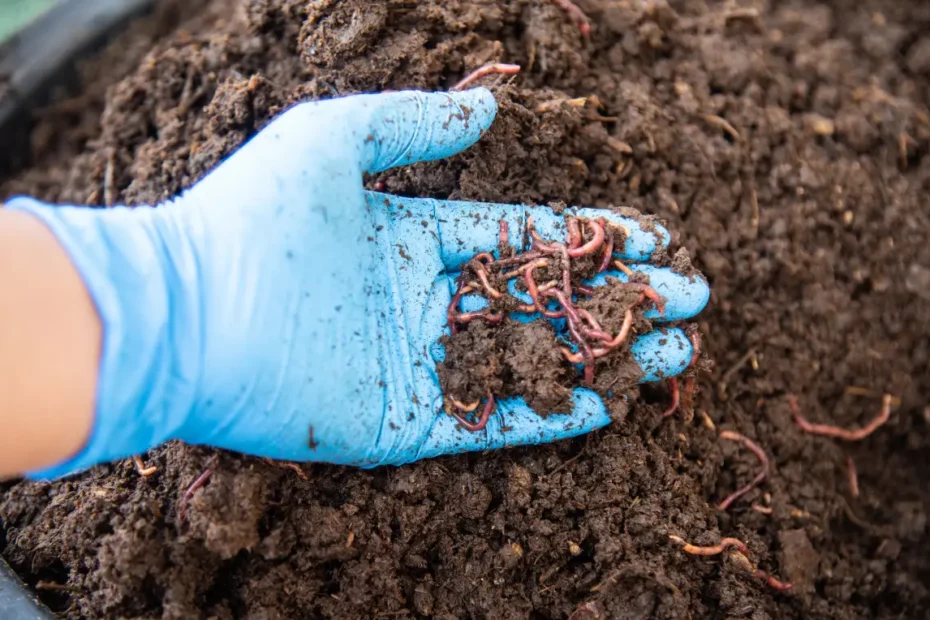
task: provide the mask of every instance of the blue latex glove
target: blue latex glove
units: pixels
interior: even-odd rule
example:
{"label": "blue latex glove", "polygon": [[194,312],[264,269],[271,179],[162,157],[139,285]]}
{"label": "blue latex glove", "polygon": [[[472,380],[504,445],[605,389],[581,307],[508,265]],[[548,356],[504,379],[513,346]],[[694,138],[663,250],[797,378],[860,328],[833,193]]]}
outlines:
{"label": "blue latex glove", "polygon": [[[403,463],[442,454],[545,442],[585,433],[610,422],[604,406],[594,392],[578,389],[572,416],[539,417],[520,398],[501,402],[484,432],[466,432],[444,413],[435,367],[457,268],[476,252],[496,249],[499,218],[508,219],[512,244],[520,246],[526,217],[532,214],[543,237],[564,238],[562,218],[545,208],[401,198],[363,190],[362,173],[447,157],[472,145],[493,121],[498,105],[489,90],[479,89],[458,93],[398,92],[300,104],[286,112],[184,195],[157,208],[103,209],[46,206],[24,197],[7,204],[40,217],[66,248],[94,300],[104,327],[94,429],[88,443],[75,458],[33,476],[55,477],[106,461],[141,453],[171,438],[279,459],[372,466]],[[682,372],[691,357],[691,345],[679,329],[640,335],[632,347],[648,381]],[[701,311],[709,296],[706,282],[643,266],[667,301],[666,320],[685,319]],[[645,261],[656,247],[657,235],[641,231],[636,221],[611,216],[634,232],[617,256]]]}

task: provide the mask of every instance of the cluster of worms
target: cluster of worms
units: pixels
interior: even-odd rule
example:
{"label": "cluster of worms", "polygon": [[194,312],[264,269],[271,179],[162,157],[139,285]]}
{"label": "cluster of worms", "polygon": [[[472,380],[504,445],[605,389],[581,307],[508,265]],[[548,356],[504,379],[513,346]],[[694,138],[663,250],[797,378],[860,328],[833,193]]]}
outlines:
{"label": "cluster of worms", "polygon": [[[625,310],[623,323],[617,333],[607,332],[590,312],[576,305],[576,299],[593,296],[593,288],[572,282],[573,267],[582,259],[589,260],[588,267],[595,273],[602,273],[613,267],[633,276],[628,267],[614,257],[614,248],[630,234],[626,228],[601,218],[583,218],[567,216],[567,240],[563,243],[542,240],[529,217],[526,228],[533,245],[529,251],[513,255],[508,245],[508,228],[505,220],[500,223],[499,237],[500,259],[487,252],[477,254],[463,267],[456,291],[447,310],[447,324],[453,336],[474,320],[498,326],[504,319],[506,313],[493,309],[493,304],[506,298],[511,281],[530,298],[529,304],[514,295],[507,306],[509,312],[532,314],[536,313],[548,319],[565,319],[571,347],[561,347],[560,352],[568,363],[581,365],[584,385],[593,386],[596,361],[618,349],[629,340],[633,322],[633,308],[650,300],[663,315],[666,300],[652,287],[642,282],[617,282],[616,285],[639,294],[638,301]],[[464,417],[477,411],[481,401],[466,403],[451,395],[447,395],[447,410],[463,428],[473,432],[484,429],[495,406],[495,396],[488,393],[486,403],[474,422]],[[477,311],[463,312],[458,308],[462,299],[467,293],[485,297],[489,306]]]}

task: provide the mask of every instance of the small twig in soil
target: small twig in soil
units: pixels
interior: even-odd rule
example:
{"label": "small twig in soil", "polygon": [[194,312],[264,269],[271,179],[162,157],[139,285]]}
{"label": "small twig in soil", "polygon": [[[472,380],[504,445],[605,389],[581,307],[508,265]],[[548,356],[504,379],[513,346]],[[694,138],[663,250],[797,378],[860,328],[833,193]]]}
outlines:
{"label": "small twig in soil", "polygon": [[680,590],[662,573],[656,573],[644,567],[640,568],[634,565],[627,565],[619,568],[602,581],[590,588],[590,592],[594,593],[614,584],[622,577],[633,576],[640,578],[644,580],[653,582],[668,589],[679,600],[682,596]]}
{"label": "small twig in soil", "polygon": [[756,27],[758,33],[764,33],[765,29],[760,16],[759,10],[755,8],[750,8],[739,7],[730,10],[723,14],[723,18],[725,23],[738,20],[745,21]]}
{"label": "small twig in soil", "polygon": [[679,407],[680,401],[680,390],[677,377],[673,377],[668,380],[668,384],[671,394],[672,399],[669,407],[663,414],[663,420],[675,414]]}
{"label": "small twig in soil", "polygon": [[450,411],[451,414],[462,427],[467,430],[473,432],[477,432],[485,428],[491,415],[495,408],[495,398],[491,393],[487,400],[484,408],[477,422],[472,423],[468,421],[461,415],[454,411]]}
{"label": "small twig in soil", "polygon": [[574,456],[569,459],[564,461],[547,474],[550,476],[562,470],[579,459],[580,457],[584,455],[590,442],[591,434],[586,435],[584,444],[579,452]]}
{"label": "small twig in soil", "polygon": [[917,141],[905,132],[901,132],[898,139],[900,162],[901,169],[905,171],[908,167],[910,152],[909,146],[917,146]]}
{"label": "small twig in soil", "polygon": [[590,20],[582,10],[570,0],[553,0],[553,2],[566,11],[576,23],[579,30],[584,37],[590,37],[591,27]]}
{"label": "small twig in soil", "polygon": [[741,135],[727,120],[719,116],[711,114],[702,115],[703,120],[709,124],[724,131],[726,133],[737,142],[741,141]]}
{"label": "small twig in soil", "polygon": [[493,74],[510,75],[517,75],[521,69],[519,65],[513,64],[493,63],[489,63],[475,70],[449,89],[451,91],[457,91],[463,89],[482,77]]}
{"label": "small twig in soil", "polygon": [[719,438],[724,440],[737,441],[741,443],[747,448],[754,453],[759,460],[761,465],[761,470],[750,483],[734,492],[717,505],[720,510],[726,511],[733,502],[741,497],[763,482],[767,476],[769,464],[769,461],[765,453],[756,443],[739,433],[727,430],[720,433]]}
{"label": "small twig in soil", "polygon": [[159,469],[155,466],[146,467],[145,464],[140,456],[133,456],[132,459],[135,466],[139,475],[143,477],[148,477],[155,473]]}
{"label": "small twig in soil", "polygon": [[857,472],[855,463],[851,456],[847,456],[846,461],[847,471],[851,496],[856,500],[860,495]]}
{"label": "small twig in soil", "polygon": [[773,513],[773,509],[769,506],[765,506],[757,503],[752,503],[750,507],[752,510],[760,513],[766,515],[770,515]]}
{"label": "small twig in soil", "polygon": [[583,108],[588,101],[588,97],[572,98],[562,98],[548,101],[538,104],[535,109],[535,112],[540,114],[550,112],[557,109],[564,104],[573,107]]}
{"label": "small twig in soil", "polygon": [[110,148],[107,155],[107,160],[104,178],[104,198],[105,206],[110,207],[114,206],[116,202],[115,175],[115,150]]}
{"label": "small twig in soil", "polygon": [[629,277],[633,277],[634,273],[631,269],[619,260],[614,260],[613,264],[618,270],[622,272]]}
{"label": "small twig in soil", "polygon": [[730,380],[733,376],[742,366],[748,362],[752,362],[753,370],[759,366],[756,360],[756,352],[752,349],[750,349],[728,369],[724,372],[718,385],[718,398],[724,400],[727,395],[727,387]]}
{"label": "small twig in soil", "polygon": [[835,426],[811,423],[801,415],[795,394],[788,394],[788,400],[796,423],[804,432],[837,438],[849,441],[860,441],[870,435],[887,421],[890,415],[891,405],[893,397],[889,394],[884,394],[882,410],[870,423],[858,430],[850,430]]}
{"label": "small twig in soil", "polygon": [[39,590],[62,591],[77,594],[85,594],[86,592],[83,588],[47,581],[38,581],[35,586],[35,589]]}

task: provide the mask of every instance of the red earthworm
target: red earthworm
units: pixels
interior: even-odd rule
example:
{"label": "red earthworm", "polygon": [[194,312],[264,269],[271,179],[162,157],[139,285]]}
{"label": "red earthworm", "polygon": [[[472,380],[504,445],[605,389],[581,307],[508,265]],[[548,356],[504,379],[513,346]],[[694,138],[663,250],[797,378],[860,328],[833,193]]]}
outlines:
{"label": "red earthworm", "polygon": [[471,432],[477,432],[483,430],[487,424],[491,414],[495,408],[495,397],[490,393],[478,421],[473,423],[466,420],[456,412],[452,411],[451,414],[456,420],[460,426]]}
{"label": "red earthworm", "polygon": [[850,441],[859,441],[869,436],[889,419],[892,400],[892,395],[884,394],[881,412],[868,424],[859,430],[848,430],[836,426],[812,423],[802,417],[798,408],[797,399],[793,394],[789,394],[789,404],[792,410],[796,423],[803,431],[813,434],[828,436]]}
{"label": "red earthworm", "polygon": [[677,411],[680,401],[680,391],[678,381],[676,377],[673,377],[668,380],[668,384],[671,392],[672,397],[671,406],[663,413],[663,419],[670,417]]}
{"label": "red earthworm", "polygon": [[594,220],[586,220],[585,225],[591,228],[593,235],[591,240],[578,248],[568,249],[568,255],[573,258],[577,258],[594,252],[603,245],[605,238],[605,232],[603,227]]}
{"label": "red earthworm", "polygon": [[581,232],[579,228],[578,220],[574,217],[568,216],[566,219],[567,224],[568,236],[567,240],[569,248],[573,249],[579,247],[583,240]]}
{"label": "red earthworm", "polygon": [[489,63],[475,70],[449,89],[451,91],[458,91],[484,76],[493,74],[516,75],[521,69],[519,65],[498,63]]}

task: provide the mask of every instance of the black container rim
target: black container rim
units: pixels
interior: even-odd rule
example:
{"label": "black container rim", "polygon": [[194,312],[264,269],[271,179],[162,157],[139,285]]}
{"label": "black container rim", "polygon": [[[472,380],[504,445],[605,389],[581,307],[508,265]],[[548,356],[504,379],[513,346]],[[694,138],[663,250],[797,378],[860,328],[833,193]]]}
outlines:
{"label": "black container rim", "polygon": [[74,61],[91,50],[126,21],[150,8],[155,0],[62,0],[0,44],[0,129],[30,105],[35,105],[37,99],[63,72],[73,67]]}
{"label": "black container rim", "polygon": [[44,620],[52,620],[55,616],[39,601],[38,597],[26,587],[4,560],[0,559],[0,618],[15,620],[25,619]]}

